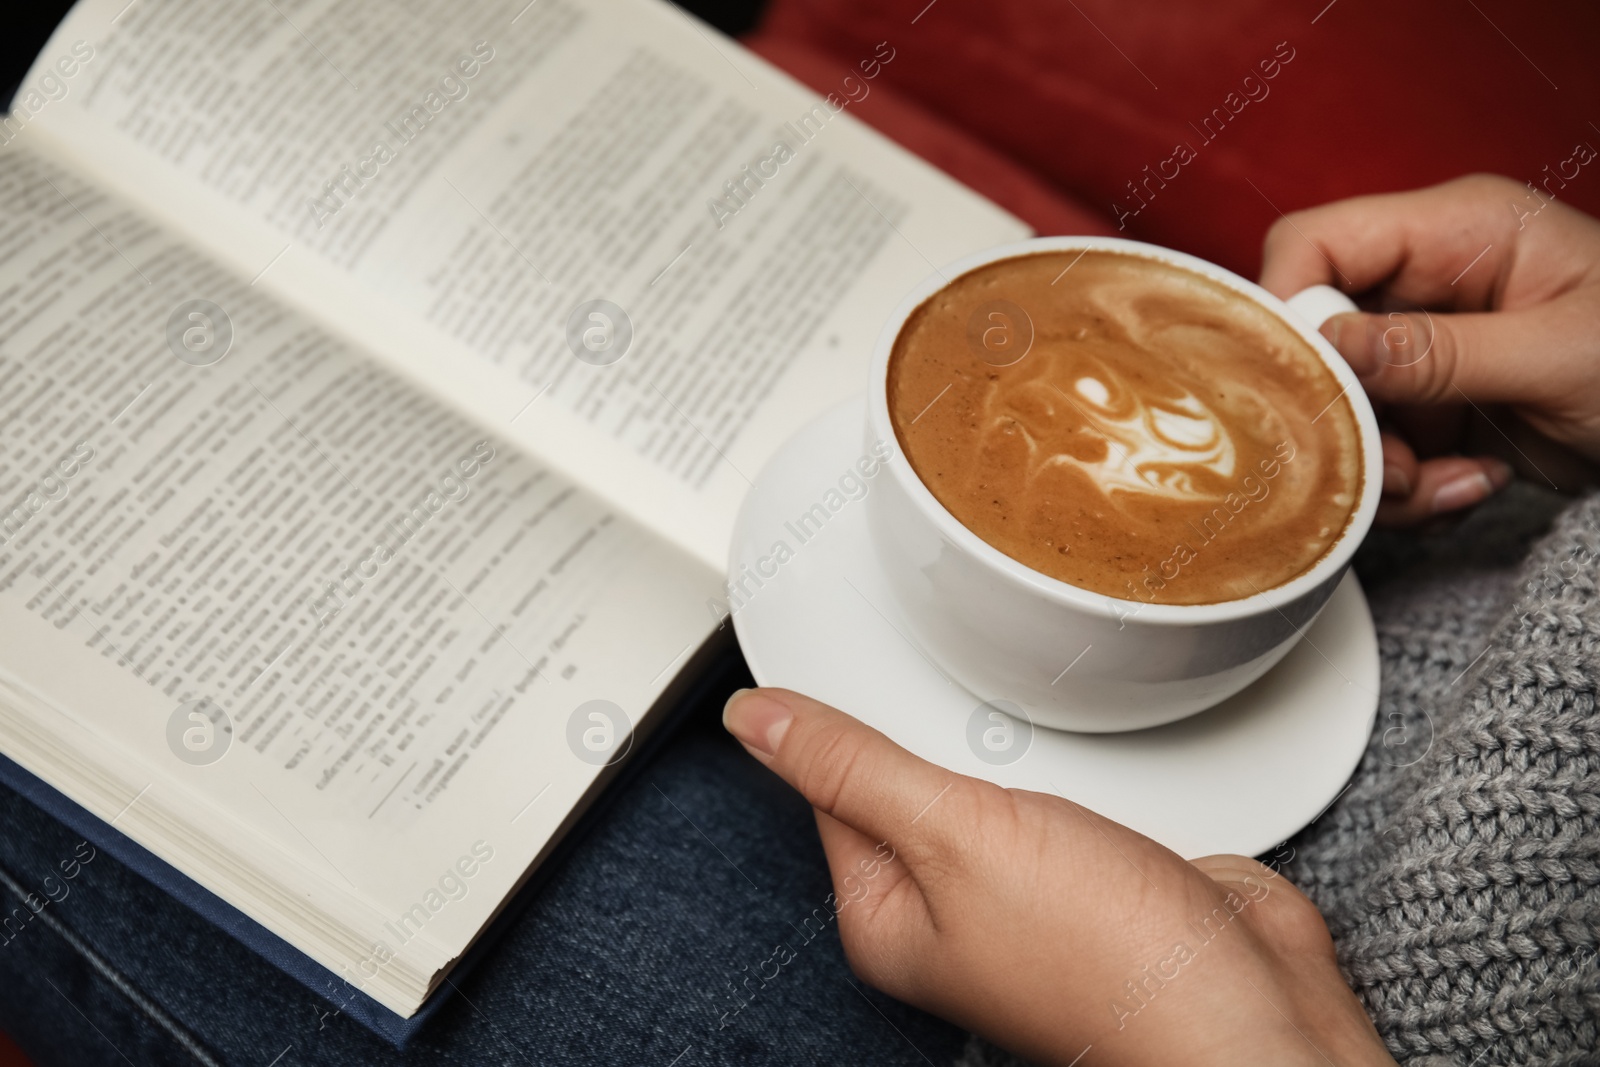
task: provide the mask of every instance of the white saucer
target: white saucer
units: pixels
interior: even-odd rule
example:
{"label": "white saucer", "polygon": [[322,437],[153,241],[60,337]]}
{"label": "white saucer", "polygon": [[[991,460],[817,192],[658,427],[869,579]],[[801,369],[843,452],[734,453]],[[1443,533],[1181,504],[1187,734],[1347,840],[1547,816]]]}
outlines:
{"label": "white saucer", "polygon": [[[863,454],[864,400],[858,397],[825,413],[791,438],[764,468],[739,515],[730,557],[733,576],[765,558],[765,570],[776,575],[748,581],[732,618],[745,655],[758,683],[797,690],[856,715],[920,756],[950,769],[1008,786],[1058,793],[1146,834],[1186,857],[1226,852],[1260,856],[1318,817],[1339,794],[1368,744],[1377,706],[1378,658],[1374,626],[1356,577],[1348,575],[1300,643],[1262,679],[1220,706],[1168,726],[1120,734],[1080,734],[1035,727],[1024,750],[1027,726],[1017,725],[1009,752],[980,759],[983,731],[1004,720],[990,721],[980,699],[949,680],[903,635],[907,631],[878,572],[861,500],[846,500],[821,529],[802,543],[791,524],[817,504],[840,501],[839,480]],[[794,553],[782,563],[772,562],[779,540]]]}

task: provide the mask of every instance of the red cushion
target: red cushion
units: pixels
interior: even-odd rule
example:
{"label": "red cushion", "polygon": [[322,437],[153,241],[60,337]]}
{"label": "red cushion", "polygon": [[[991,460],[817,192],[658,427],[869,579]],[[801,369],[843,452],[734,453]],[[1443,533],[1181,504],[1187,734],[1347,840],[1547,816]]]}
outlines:
{"label": "red cushion", "polygon": [[[1570,160],[1579,142],[1599,146],[1600,67],[1591,54],[1600,34],[1600,5],[1561,5],[1561,10],[1534,10],[1502,0],[1422,0],[1407,4],[1336,0],[1123,3],[1111,0],[776,0],[753,44],[783,64],[788,55],[777,43],[802,44],[852,66],[886,40],[897,53],[873,84],[874,97],[886,86],[1124,224],[1125,234],[1194,252],[1247,274],[1256,273],[1262,235],[1278,213],[1351,195],[1421,186],[1472,171],[1492,171],[1539,183],[1570,204],[1600,214],[1600,161],[1578,169]],[[1188,163],[1173,154],[1180,144],[1194,153]]]}
{"label": "red cushion", "polygon": [[761,35],[745,41],[751,48],[819,93],[848,98],[841,87],[846,76],[855,76],[848,95],[860,99],[848,105],[850,113],[1024,220],[1041,233],[1115,233],[1115,228],[1107,217],[1082,205],[1027,168],[959,128],[936,118],[877,79],[864,83],[852,65],[826,53],[774,35]]}

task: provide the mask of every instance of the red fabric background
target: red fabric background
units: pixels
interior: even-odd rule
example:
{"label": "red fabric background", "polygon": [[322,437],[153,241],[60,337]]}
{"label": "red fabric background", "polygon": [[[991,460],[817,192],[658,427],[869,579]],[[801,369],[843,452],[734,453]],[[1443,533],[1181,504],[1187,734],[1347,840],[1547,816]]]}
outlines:
{"label": "red fabric background", "polygon": [[[1600,146],[1600,4],[1515,4],[1507,0],[1420,0],[1405,4],[1366,0],[1230,0],[1226,4],[1126,3],[1115,0],[934,0],[776,0],[760,30],[747,43],[818,88],[837,89],[838,79],[884,40],[897,50],[856,112],[1049,233],[1084,227],[1068,202],[1073,198],[1113,221],[1114,204],[1138,208],[1127,188],[1186,141],[1197,154],[1126,223],[1125,235],[1182,248],[1254,277],[1262,236],[1278,213],[1356,194],[1414,188],[1475,170],[1543,183],[1579,142]],[[1194,128],[1256,69],[1281,41],[1294,51],[1293,58],[1207,144]],[[1549,187],[1564,202],[1600,214],[1599,159]]]}
{"label": "red fabric background", "polygon": [[[1048,180],[973,135],[937,117],[894,89],[874,82],[860,101],[850,103],[849,112],[1034,226],[1040,233],[1116,233],[1115,227],[1104,214],[1067,197]],[[745,42],[766,58],[820,93],[840,93],[841,80],[854,69],[843,61],[809,46],[764,34]]]}

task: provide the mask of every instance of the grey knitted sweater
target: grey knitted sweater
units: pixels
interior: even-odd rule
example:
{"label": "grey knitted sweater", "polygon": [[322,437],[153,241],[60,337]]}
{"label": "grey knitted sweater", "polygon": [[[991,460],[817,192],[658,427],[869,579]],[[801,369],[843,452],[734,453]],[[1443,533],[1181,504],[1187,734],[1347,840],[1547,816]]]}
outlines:
{"label": "grey knitted sweater", "polygon": [[[1600,710],[1600,495],[1574,503],[1518,485],[1442,535],[1374,533],[1356,560],[1377,623],[1382,663],[1381,702],[1369,749],[1346,791],[1317,821],[1278,851],[1283,873],[1317,902],[1334,936],[1343,970],[1398,1061],[1420,1067],[1600,1064]],[[974,1037],[959,1067],[1007,1067],[1017,1062]]]}

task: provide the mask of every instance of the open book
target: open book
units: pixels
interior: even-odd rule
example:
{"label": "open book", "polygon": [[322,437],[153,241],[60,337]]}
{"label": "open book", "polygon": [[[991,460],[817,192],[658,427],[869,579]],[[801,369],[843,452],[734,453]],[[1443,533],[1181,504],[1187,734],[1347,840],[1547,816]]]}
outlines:
{"label": "open book", "polygon": [[0,751],[397,1014],[413,1014],[627,753],[661,695],[718,625],[727,547],[738,502],[770,452],[822,408],[863,388],[868,353],[888,311],[935,264],[1027,233],[1022,224],[860,125],[847,110],[902,45],[886,40],[834,97],[821,98],[660,0],[424,0],[401,7],[361,0],[82,0],[26,77],[0,138]]}

